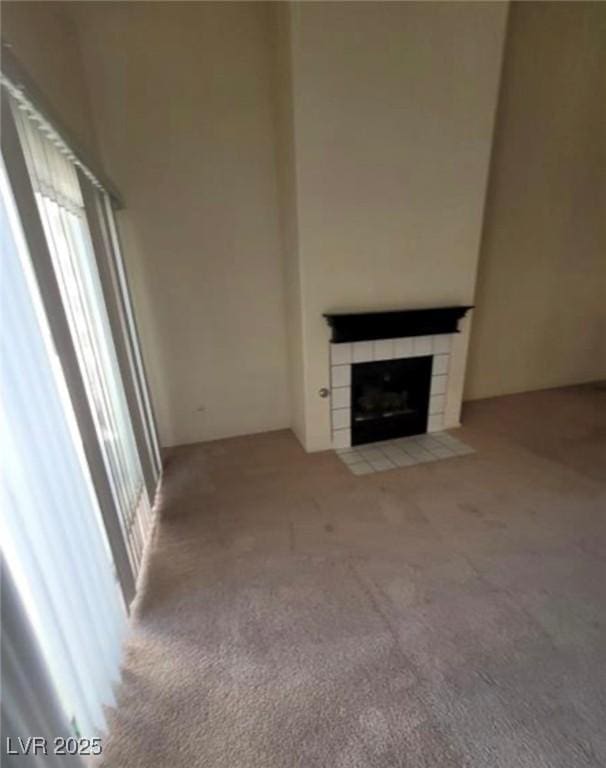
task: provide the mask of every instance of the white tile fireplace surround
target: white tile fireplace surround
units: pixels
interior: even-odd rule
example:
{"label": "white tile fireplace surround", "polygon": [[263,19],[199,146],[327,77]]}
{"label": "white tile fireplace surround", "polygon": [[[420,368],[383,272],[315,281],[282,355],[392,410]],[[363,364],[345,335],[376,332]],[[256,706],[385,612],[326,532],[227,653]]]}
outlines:
{"label": "white tile fireplace surround", "polygon": [[330,343],[331,399],[331,418],[332,444],[335,449],[347,448],[351,446],[351,394],[352,366],[357,363],[403,359],[407,358],[432,356],[432,364],[427,432],[440,432],[446,427],[444,417],[446,402],[446,394],[449,389],[449,379],[452,343],[455,333],[420,336],[336,343]]}

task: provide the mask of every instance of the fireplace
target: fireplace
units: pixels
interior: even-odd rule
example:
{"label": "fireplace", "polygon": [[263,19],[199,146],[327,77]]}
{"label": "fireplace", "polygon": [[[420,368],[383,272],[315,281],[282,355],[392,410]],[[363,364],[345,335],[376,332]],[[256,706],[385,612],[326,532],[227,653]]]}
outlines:
{"label": "fireplace", "polygon": [[450,383],[452,344],[454,336],[458,333],[458,321],[471,307],[457,306],[431,309],[362,313],[336,313],[324,315],[332,330],[330,349],[330,387],[332,444],[336,449],[446,429],[447,424],[445,415]]}
{"label": "fireplace", "polygon": [[352,364],[351,403],[351,445],[357,445],[423,433],[427,432],[427,426],[432,366],[432,356]]}

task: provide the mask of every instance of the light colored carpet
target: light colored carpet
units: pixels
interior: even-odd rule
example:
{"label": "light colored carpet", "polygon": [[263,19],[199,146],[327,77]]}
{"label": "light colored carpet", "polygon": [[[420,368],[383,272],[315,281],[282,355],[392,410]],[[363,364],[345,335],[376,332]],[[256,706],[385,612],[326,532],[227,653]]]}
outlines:
{"label": "light colored carpet", "polygon": [[160,517],[126,655],[123,684],[103,762],[107,766],[192,768],[365,768],[369,767],[562,768],[606,766],[606,390],[594,385],[479,402],[466,408],[465,427],[456,433],[478,451],[474,455],[355,478],[332,452],[306,456],[288,431],[179,448],[168,457]]}

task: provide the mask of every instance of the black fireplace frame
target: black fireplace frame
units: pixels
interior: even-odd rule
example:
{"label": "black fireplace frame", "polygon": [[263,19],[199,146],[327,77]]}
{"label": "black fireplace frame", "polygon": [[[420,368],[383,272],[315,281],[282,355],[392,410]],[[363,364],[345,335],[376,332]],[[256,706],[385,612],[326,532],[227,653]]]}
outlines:
{"label": "black fireplace frame", "polygon": [[337,343],[431,335],[459,333],[458,322],[474,305],[464,305],[423,309],[349,313],[345,312],[323,313],[325,318],[332,331],[331,342]]}

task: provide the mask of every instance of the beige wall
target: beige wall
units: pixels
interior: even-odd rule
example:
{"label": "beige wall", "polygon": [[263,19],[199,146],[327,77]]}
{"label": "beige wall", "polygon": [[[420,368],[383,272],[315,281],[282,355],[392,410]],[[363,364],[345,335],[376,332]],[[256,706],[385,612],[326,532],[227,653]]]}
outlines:
{"label": "beige wall", "polygon": [[284,284],[286,304],[291,414],[291,427],[302,444],[306,446],[306,430],[304,384],[304,372],[301,276],[299,249],[296,161],[294,143],[295,127],[292,82],[292,67],[291,9],[289,3],[272,3],[272,42],[274,85],[273,89],[276,131],[276,158],[278,189],[280,230],[284,269]]}
{"label": "beige wall", "polygon": [[90,107],[89,93],[85,80],[78,36],[75,26],[65,11],[64,4],[49,2],[30,2],[3,0],[0,4],[0,25],[2,37],[10,46],[13,53],[52,105],[65,126],[81,144],[94,153],[96,149],[95,134]]}
{"label": "beige wall", "polygon": [[123,195],[128,208],[119,216],[125,253],[162,444],[170,445],[284,427],[290,424],[284,298],[275,167],[270,8],[264,4],[162,3],[104,3],[2,2],[2,35],[12,44],[14,52],[77,139],[99,151],[103,163]]}
{"label": "beige wall", "polygon": [[[311,451],[329,446],[329,403],[316,393],[328,383],[328,332],[321,313],[330,310],[473,303],[483,204],[507,6],[495,3],[286,3],[14,3],[2,2],[2,34],[79,140],[95,149],[126,199],[121,228],[162,443],[168,445],[291,426]],[[606,195],[604,4],[525,4],[513,7],[483,244],[467,385],[469,398],[606,377]],[[447,420],[455,425],[465,372],[469,321],[457,341]]]}
{"label": "beige wall", "polygon": [[80,32],[102,158],[127,202],[121,225],[162,444],[171,445],[285,427],[290,423],[288,396],[284,294],[279,234],[271,86],[270,14],[267,5],[251,3],[73,3]]}
{"label": "beige wall", "polygon": [[512,7],[479,273],[465,396],[471,399],[606,378],[606,3],[518,3]]}
{"label": "beige wall", "polygon": [[[318,398],[318,389],[329,385],[328,332],[321,314],[329,310],[413,307],[472,303],[507,6],[495,3],[300,3],[292,9],[292,50],[299,259],[301,278],[304,375],[303,395],[306,420],[306,448],[316,450],[330,446],[329,401]],[[457,423],[468,336],[464,332],[457,340],[452,390],[448,394],[448,423]]]}

